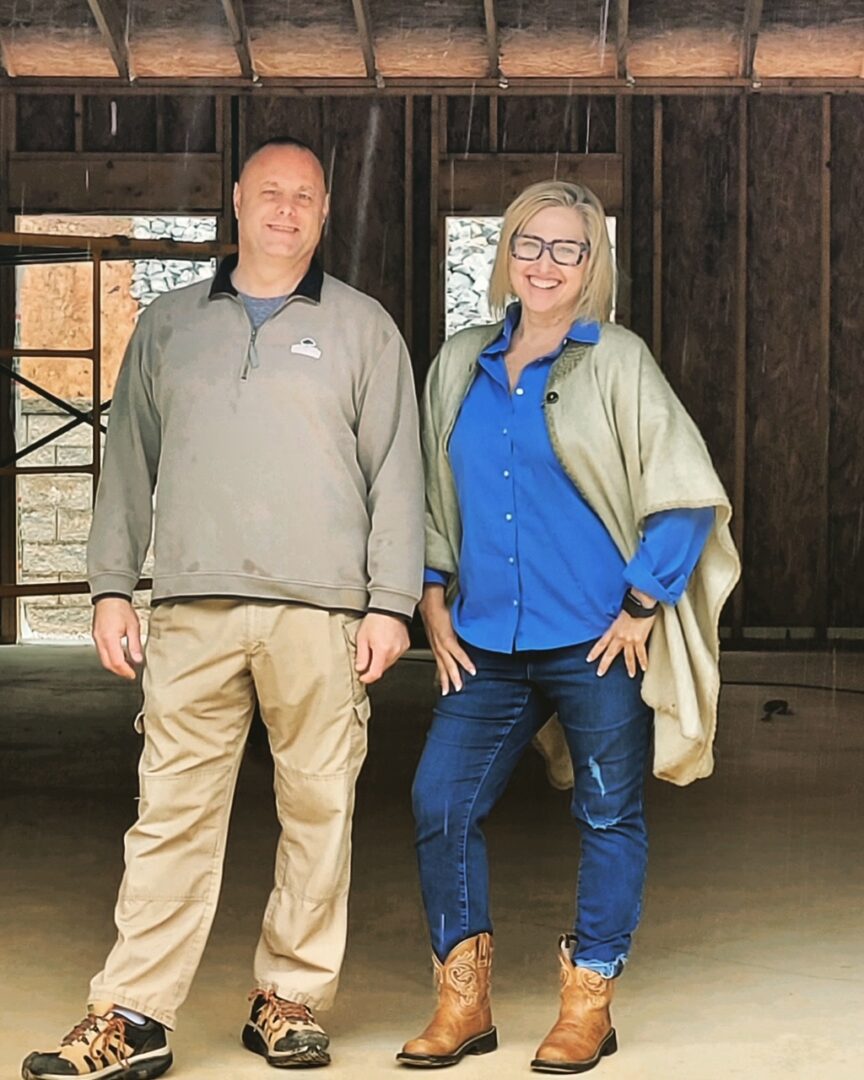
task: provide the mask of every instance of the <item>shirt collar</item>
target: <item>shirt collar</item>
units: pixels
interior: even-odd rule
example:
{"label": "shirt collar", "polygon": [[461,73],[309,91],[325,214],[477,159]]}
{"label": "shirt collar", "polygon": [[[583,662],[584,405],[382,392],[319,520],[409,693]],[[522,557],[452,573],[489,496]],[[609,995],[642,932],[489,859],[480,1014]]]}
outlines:
{"label": "shirt collar", "polygon": [[[501,332],[497,338],[484,349],[484,354],[490,357],[505,353],[510,345],[514,331],[518,325],[521,314],[521,306],[517,301],[508,306]],[[565,341],[576,342],[594,345],[598,344],[600,337],[600,325],[597,321],[575,320],[565,335]]]}
{"label": "shirt collar", "polygon": [[[211,300],[221,295],[227,295],[237,297],[238,293],[231,280],[231,275],[236,267],[239,256],[235,253],[227,256],[219,263],[216,273],[212,281],[208,297]],[[301,296],[316,303],[320,302],[324,273],[317,257],[313,257],[307,272],[290,295],[295,296]]]}

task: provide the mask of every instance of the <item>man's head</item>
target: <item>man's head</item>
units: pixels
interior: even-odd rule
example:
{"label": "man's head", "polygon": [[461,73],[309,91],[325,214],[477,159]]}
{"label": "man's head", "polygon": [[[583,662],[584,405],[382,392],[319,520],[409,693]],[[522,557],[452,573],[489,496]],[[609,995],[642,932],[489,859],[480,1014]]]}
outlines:
{"label": "man's head", "polygon": [[329,200],[323,168],[315,153],[301,141],[290,138],[278,138],[264,143],[247,158],[235,187],[233,199],[238,225],[241,259],[284,260],[292,265],[311,260],[320,238],[329,208]]}

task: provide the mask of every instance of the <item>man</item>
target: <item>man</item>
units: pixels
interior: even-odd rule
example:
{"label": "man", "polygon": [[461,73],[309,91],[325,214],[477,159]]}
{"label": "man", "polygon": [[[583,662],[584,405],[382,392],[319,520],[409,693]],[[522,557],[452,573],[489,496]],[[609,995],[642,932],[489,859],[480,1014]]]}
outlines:
{"label": "man", "polygon": [[89,575],[95,606],[93,634],[103,666],[130,680],[143,656],[131,597],[150,541],[153,493],[156,489],[153,606],[146,652],[139,817],[125,839],[126,870],[116,908],[118,940],[90,988],[89,1012],[52,1053],[32,1053],[23,1064],[24,1078],[82,1076],[142,1080],[163,1074],[172,1064],[166,1033],[188,992],[215,913],[234,786],[256,696],[272,747],[280,838],[274,883],[255,956],[251,1015],[242,1033],[245,1046],[278,1067],[328,1064],[328,1038],[314,1015],[333,1000],[344,951],[354,785],[366,752],[367,689],[409,646],[406,623],[420,594],[422,566],[422,487],[416,407],[408,355],[393,322],[377,302],[323,273],[314,257],[329,207],[323,170],[311,149],[293,139],[266,142],[248,159],[234,193],[240,255],[224,260],[214,279],[160,297],[140,318],[118,378],[88,551]]}

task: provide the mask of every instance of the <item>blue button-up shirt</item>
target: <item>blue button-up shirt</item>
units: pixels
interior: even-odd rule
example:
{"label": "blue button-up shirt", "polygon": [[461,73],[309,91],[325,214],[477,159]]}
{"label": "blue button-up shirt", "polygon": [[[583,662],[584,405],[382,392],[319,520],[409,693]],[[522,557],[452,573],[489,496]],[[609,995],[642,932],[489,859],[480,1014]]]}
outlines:
{"label": "blue button-up shirt", "polygon": [[[664,511],[646,519],[641,545],[629,564],[624,561],[606,529],[563,470],[550,442],[542,405],[551,365],[569,341],[597,344],[601,330],[597,323],[575,322],[556,352],[527,364],[511,394],[504,358],[520,316],[519,304],[510,306],[501,335],[479,355],[477,374],[465,398],[448,445],[463,529],[459,567],[460,592],[452,609],[454,628],[464,640],[486,650],[507,653],[517,650],[558,648],[600,637],[619,613],[627,583],[666,603],[675,603],[681,596],[714,522],[714,509]],[[447,575],[431,567],[426,570],[425,581],[446,583]]]}

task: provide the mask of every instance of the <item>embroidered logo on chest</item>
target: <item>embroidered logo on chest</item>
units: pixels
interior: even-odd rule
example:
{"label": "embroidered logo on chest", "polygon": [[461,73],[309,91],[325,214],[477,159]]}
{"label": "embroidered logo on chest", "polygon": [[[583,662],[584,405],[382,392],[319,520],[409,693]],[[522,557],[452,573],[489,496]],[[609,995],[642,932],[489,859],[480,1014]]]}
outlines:
{"label": "embroidered logo on chest", "polygon": [[304,337],[298,342],[292,345],[290,349],[292,353],[306,356],[316,359],[320,358],[322,354],[314,338],[308,337]]}

